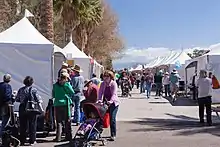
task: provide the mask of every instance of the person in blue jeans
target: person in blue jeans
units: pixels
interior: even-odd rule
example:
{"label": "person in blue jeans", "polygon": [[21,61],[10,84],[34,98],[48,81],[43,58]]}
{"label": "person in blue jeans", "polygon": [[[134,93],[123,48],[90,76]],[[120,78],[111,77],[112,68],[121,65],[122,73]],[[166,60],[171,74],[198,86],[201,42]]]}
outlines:
{"label": "person in blue jeans", "polygon": [[119,105],[119,99],[117,93],[118,89],[117,84],[114,80],[114,73],[110,71],[105,71],[103,76],[104,80],[101,84],[100,87],[99,91],[99,95],[98,97],[100,102],[104,102],[105,103],[109,106],[110,122],[110,128],[111,136],[110,141],[114,141],[116,137],[116,116],[118,111]]}
{"label": "person in blue jeans", "polygon": [[72,69],[74,73],[74,74],[71,78],[72,86],[75,93],[72,98],[72,101],[74,105],[74,121],[76,124],[77,127],[80,123],[80,101],[83,95],[84,81],[84,80],[83,76],[79,75],[81,74],[79,73],[83,71],[81,70],[79,65],[75,65]]}
{"label": "person in blue jeans", "polygon": [[146,90],[147,98],[151,98],[150,97],[152,86],[153,80],[154,82],[153,75],[150,73],[146,73],[146,79],[145,77],[146,86]]}
{"label": "person in blue jeans", "polygon": [[12,88],[10,84],[9,84],[11,80],[11,75],[7,74],[6,73],[3,77],[3,82],[0,83],[0,109],[2,121],[2,123],[0,131],[0,137],[2,138],[3,133],[6,125],[10,117],[9,110],[9,105],[12,101]]}

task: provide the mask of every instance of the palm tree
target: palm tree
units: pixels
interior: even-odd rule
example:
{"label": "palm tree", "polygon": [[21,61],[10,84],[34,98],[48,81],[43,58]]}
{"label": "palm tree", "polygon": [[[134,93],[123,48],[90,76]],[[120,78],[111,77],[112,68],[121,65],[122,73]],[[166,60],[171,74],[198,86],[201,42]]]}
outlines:
{"label": "palm tree", "polygon": [[[70,40],[70,36],[75,28],[76,30],[76,27],[80,28],[84,28],[90,26],[92,24],[97,24],[101,18],[102,12],[101,4],[101,0],[58,0],[54,0],[54,8],[55,14],[60,16],[61,18],[62,16],[64,26],[65,28],[65,38],[66,42],[69,42]],[[87,32],[83,29],[81,34],[86,34],[83,32]],[[81,26],[79,27],[78,27],[79,25]]]}
{"label": "palm tree", "polygon": [[54,37],[53,33],[54,35],[53,28],[53,0],[42,0],[40,6],[41,12],[40,29],[41,33],[49,40],[52,42],[54,41]]}

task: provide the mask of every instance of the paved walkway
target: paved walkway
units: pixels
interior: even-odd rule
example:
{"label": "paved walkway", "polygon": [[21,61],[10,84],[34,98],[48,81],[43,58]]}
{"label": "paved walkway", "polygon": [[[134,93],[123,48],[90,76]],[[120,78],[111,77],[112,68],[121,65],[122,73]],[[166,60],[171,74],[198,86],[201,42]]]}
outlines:
{"label": "paved walkway", "polygon": [[[121,98],[121,103],[118,115],[118,121],[117,125],[118,131],[117,140],[114,142],[109,142],[107,146],[110,147],[120,147],[124,146],[129,147],[164,147],[168,146],[172,147],[176,146],[181,147],[219,147],[220,141],[220,127],[218,124],[220,123],[213,114],[214,121],[214,126],[210,127],[202,126],[198,123],[198,109],[193,103],[186,99],[179,99],[175,104],[171,105],[168,100],[161,98],[157,99],[154,95],[150,99],[146,99],[144,94],[140,95],[137,90],[134,90],[131,98]],[[48,137],[50,138],[38,140],[45,143],[38,143],[36,147],[57,146],[64,146],[65,143],[59,144],[55,144],[50,141],[54,138]],[[104,134],[108,137],[109,133],[107,129]]]}

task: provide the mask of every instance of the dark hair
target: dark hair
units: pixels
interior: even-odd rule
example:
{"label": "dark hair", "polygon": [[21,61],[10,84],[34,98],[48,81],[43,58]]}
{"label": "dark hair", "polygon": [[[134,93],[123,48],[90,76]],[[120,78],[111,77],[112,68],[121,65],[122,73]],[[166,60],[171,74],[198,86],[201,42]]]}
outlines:
{"label": "dark hair", "polygon": [[27,86],[31,86],[34,82],[33,78],[30,76],[26,76],[23,82],[24,85]]}
{"label": "dark hair", "polygon": [[96,74],[95,75],[93,72],[92,77],[97,77]]}

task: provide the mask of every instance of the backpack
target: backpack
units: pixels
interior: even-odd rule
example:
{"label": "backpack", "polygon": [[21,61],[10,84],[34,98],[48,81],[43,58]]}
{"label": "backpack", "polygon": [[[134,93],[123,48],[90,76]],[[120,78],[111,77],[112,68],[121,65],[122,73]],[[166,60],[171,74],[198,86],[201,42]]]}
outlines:
{"label": "backpack", "polygon": [[41,113],[39,104],[36,99],[33,95],[31,89],[32,91],[32,87],[30,87],[28,91],[27,101],[26,104],[25,109],[26,113],[33,115],[40,115]]}

